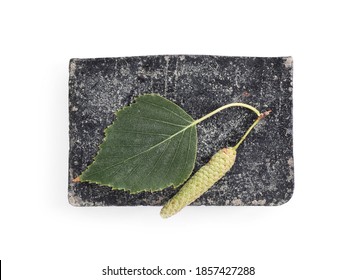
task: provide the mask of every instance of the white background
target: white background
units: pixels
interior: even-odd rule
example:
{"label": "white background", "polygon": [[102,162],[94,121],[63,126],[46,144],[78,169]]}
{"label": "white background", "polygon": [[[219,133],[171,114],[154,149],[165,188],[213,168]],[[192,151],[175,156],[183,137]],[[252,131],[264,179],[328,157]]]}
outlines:
{"label": "white background", "polygon": [[[4,279],[146,279],[146,277],[101,277],[101,269],[108,265],[114,267],[125,266],[133,268],[156,266],[193,269],[197,266],[255,266],[258,274],[247,279],[355,279],[354,264],[354,220],[355,206],[354,159],[354,49],[354,10],[348,1],[184,1],[2,1],[0,5],[0,48],[1,134],[0,253]],[[161,220],[158,207],[142,207],[74,208],[67,203],[68,127],[68,64],[70,58],[113,57],[152,54],[207,54],[241,56],[294,56],[294,118],[295,192],[290,202],[280,207],[191,207],[169,220]],[[219,276],[206,279],[232,279],[235,277]],[[191,279],[202,278],[189,276],[178,279]]]}

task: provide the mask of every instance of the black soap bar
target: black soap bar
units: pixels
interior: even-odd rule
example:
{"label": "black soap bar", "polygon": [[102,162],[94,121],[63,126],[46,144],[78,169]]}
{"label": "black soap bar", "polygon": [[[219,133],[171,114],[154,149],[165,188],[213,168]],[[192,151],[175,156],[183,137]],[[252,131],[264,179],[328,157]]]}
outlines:
{"label": "black soap bar", "polygon": [[[191,205],[280,205],[288,201],[292,196],[294,187],[292,113],[292,57],[272,57],[268,58],[185,55],[165,55],[115,58],[71,59],[69,67],[69,117],[70,121],[69,134],[70,139],[68,191],[69,202],[75,206],[111,206],[162,205],[178,191],[171,187],[159,192],[133,194],[120,190],[112,190],[108,187],[82,182],[76,183],[72,180],[80,175],[93,160],[104,137],[104,129],[114,121],[116,111],[132,103],[137,96],[149,93],[159,94],[172,101],[184,109],[188,114],[197,119],[222,106],[234,102],[242,102],[252,105],[262,112],[271,109],[272,113],[259,123],[238,149],[236,163],[230,171],[206,193]],[[225,110],[204,121],[197,126],[198,136],[198,145],[195,171],[207,162],[221,148],[235,145],[255,119],[256,115],[247,109],[234,107]]]}

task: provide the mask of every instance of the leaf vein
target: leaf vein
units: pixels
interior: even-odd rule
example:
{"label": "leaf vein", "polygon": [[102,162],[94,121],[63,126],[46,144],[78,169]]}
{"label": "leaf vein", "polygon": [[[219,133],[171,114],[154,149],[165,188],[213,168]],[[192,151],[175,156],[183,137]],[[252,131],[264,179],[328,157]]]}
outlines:
{"label": "leaf vein", "polygon": [[185,165],[185,167],[188,161],[188,157],[190,149],[191,137],[192,128],[189,132],[189,138],[188,145],[188,149],[186,154]]}
{"label": "leaf vein", "polygon": [[141,116],[137,116],[138,118],[145,119],[158,122],[171,125],[181,127],[186,127],[186,125],[175,124],[175,123],[170,122],[157,119],[150,118]]}
{"label": "leaf vein", "polygon": [[[171,134],[164,134],[158,133],[148,132],[134,131],[124,130],[120,130],[119,129],[118,134],[125,134],[125,133],[130,134],[128,133],[137,134],[149,135],[160,136],[171,136]],[[123,133],[121,133],[122,131]]]}
{"label": "leaf vein", "polygon": [[188,120],[181,116],[175,112],[169,109],[157,104],[151,102],[140,100],[140,102],[144,103],[160,108],[170,112],[171,113],[175,115],[181,119],[189,123],[193,122],[190,120]]}
{"label": "leaf vein", "polygon": [[180,139],[176,149],[175,150],[174,155],[172,159],[169,164],[168,172],[167,173],[169,174],[173,163],[177,154],[177,152],[179,148],[183,138],[186,131],[186,129],[183,133],[181,138]]}
{"label": "leaf vein", "polygon": [[156,166],[158,162],[161,158],[162,156],[165,152],[169,146],[171,142],[171,139],[170,139],[165,148],[159,156],[155,162],[152,169],[143,177],[141,181],[142,181],[153,172],[156,167]]}
{"label": "leaf vein", "polygon": [[142,160],[138,160],[136,164],[134,166],[122,179],[122,181],[123,181],[132,174],[132,172],[136,170],[139,166],[139,165],[143,163],[143,164],[145,163],[145,159],[147,155],[145,155]]}

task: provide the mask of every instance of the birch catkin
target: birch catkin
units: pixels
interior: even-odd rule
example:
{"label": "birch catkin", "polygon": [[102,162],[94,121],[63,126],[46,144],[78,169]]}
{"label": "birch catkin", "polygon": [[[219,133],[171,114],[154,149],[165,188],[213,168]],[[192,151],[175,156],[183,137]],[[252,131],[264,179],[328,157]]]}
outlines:
{"label": "birch catkin", "polygon": [[160,214],[163,218],[167,218],[177,213],[183,208],[193,202],[209,189],[230,170],[234,163],[236,158],[236,150],[232,148],[224,148],[216,153],[210,160],[210,161],[199,170],[191,177],[174,197],[169,200],[165,206],[161,210]]}

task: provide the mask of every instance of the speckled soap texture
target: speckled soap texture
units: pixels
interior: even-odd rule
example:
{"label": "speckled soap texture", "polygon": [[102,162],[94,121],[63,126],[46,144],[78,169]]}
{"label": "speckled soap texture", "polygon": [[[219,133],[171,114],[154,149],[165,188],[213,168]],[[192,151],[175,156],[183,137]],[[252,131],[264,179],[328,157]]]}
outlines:
{"label": "speckled soap texture", "polygon": [[[69,202],[75,206],[115,206],[162,205],[178,191],[171,187],[159,192],[150,193],[146,192],[132,195],[127,192],[89,183],[73,183],[73,179],[82,173],[93,160],[104,137],[104,129],[115,120],[115,111],[132,103],[137,96],[147,93],[157,93],[176,103],[195,119],[199,118],[219,107],[232,102],[241,102],[249,104],[263,111],[271,109],[272,113],[258,124],[238,150],[236,163],[230,171],[206,193],[191,205],[282,205],[291,198],[294,188],[292,113],[292,69],[293,65],[291,57],[260,58],[254,57],[198,56],[186,55],[166,55],[116,58],[79,59],[70,59],[69,72],[69,116],[70,120],[69,135],[70,141],[68,191]],[[246,109],[233,107],[225,110],[204,121],[198,125],[198,145],[195,171],[207,162],[221,148],[234,145],[255,119],[255,114]]]}

